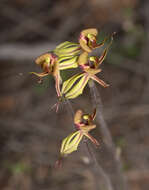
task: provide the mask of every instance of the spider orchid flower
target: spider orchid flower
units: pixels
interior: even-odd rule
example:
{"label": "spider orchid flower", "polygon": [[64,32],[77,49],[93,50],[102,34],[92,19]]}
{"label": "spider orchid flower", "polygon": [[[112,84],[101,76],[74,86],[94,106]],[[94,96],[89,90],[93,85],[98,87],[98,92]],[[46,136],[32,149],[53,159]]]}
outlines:
{"label": "spider orchid flower", "polygon": [[88,133],[92,130],[96,128],[96,125],[93,124],[93,120],[94,120],[96,114],[96,110],[94,110],[93,114],[89,115],[90,114],[83,114],[82,110],[78,110],[75,114],[74,119],[74,123],[76,127],[77,131],[71,134],[62,141],[60,152],[62,156],[66,156],[71,153],[77,150],[79,145],[79,144],[84,136],[88,138],[97,146],[99,146],[99,142],[92,136]]}
{"label": "spider orchid flower", "polygon": [[95,75],[100,72],[101,72],[101,69],[98,68],[104,60],[107,54],[107,53],[110,43],[104,50],[99,58],[95,56],[93,56],[89,57],[87,52],[83,52],[79,57],[78,59],[78,63],[83,72],[75,75],[73,76],[69,79],[64,82],[62,86],[62,94],[64,94],[65,98],[70,99],[76,98],[78,96],[83,93],[83,91],[89,80],[91,79],[95,81],[104,87],[108,87],[109,85],[104,82],[104,81],[100,79]]}
{"label": "spider orchid flower", "polygon": [[42,73],[30,72],[33,74],[39,77],[41,82],[41,80],[42,78],[48,75],[53,75],[53,76],[55,79],[55,86],[58,97],[62,96],[61,95],[60,88],[61,79],[59,69],[59,65],[57,59],[57,57],[52,53],[46,53],[36,58],[35,63],[41,67],[43,71]]}
{"label": "spider orchid flower", "polygon": [[97,42],[96,36],[98,35],[98,30],[95,28],[89,28],[91,29],[86,29],[82,31],[79,38],[79,42],[82,49],[86,52],[90,53],[93,49],[98,48],[104,45],[104,44],[107,39],[106,37],[103,41],[104,42],[98,43]]}

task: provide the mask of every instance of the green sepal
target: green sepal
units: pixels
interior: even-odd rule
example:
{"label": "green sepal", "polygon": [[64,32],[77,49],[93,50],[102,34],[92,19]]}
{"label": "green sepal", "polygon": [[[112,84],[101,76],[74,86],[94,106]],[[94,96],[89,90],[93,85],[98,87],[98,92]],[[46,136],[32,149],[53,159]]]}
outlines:
{"label": "green sepal", "polygon": [[71,42],[67,41],[66,41],[62,43],[55,47],[57,48],[54,50],[65,48],[72,46],[78,46],[78,44],[76,43]]}
{"label": "green sepal", "polygon": [[64,94],[70,90],[73,85],[78,79],[84,75],[84,73],[79,74],[81,73],[77,74],[73,76],[64,82],[62,86],[62,94]]}
{"label": "green sepal", "polygon": [[80,51],[80,45],[76,43],[72,43],[72,42],[67,41],[65,42],[64,42],[59,45],[55,48],[54,52],[57,56],[61,56],[74,55],[78,54]]}
{"label": "green sepal", "polygon": [[75,98],[81,94],[82,94],[85,87],[88,82],[89,79],[89,75],[85,73],[84,73],[79,82],[78,82],[73,86],[75,87],[71,87],[73,88],[69,90],[65,95],[66,98],[71,99]]}
{"label": "green sepal", "polygon": [[64,156],[70,154],[75,151],[77,150],[79,144],[82,139],[83,136],[81,132],[79,131],[77,131],[71,134],[62,141],[60,152],[62,156]]}
{"label": "green sepal", "polygon": [[74,68],[77,68],[78,66],[78,61],[77,63],[78,56],[63,56],[58,58],[59,65],[59,69],[62,70]]}

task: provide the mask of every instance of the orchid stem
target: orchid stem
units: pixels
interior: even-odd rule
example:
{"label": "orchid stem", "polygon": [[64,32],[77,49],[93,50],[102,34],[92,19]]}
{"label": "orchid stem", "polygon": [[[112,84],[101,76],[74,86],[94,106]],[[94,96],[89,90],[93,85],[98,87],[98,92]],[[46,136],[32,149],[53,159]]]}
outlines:
{"label": "orchid stem", "polygon": [[[90,80],[89,83],[91,97],[93,108],[96,108],[97,111],[96,120],[99,125],[99,129],[102,136],[104,149],[105,152],[102,152],[102,154],[105,154],[104,159],[104,161],[102,165],[104,169],[110,177],[114,190],[125,190],[127,189],[127,185],[125,177],[122,173],[122,164],[120,159],[117,155],[116,147],[115,146],[112,140],[112,138],[110,132],[106,123],[103,116],[103,107],[99,91],[98,91],[94,82],[95,81]],[[109,166],[107,169],[106,162],[110,165]],[[98,151],[97,153],[99,156],[100,158],[100,154]],[[110,157],[110,162],[109,160]],[[114,177],[113,175],[114,173]]]}

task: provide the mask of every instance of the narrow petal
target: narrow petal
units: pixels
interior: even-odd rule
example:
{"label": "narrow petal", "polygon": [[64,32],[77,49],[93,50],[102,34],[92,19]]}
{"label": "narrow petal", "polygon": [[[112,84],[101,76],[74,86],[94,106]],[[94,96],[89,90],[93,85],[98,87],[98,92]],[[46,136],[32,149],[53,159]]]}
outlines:
{"label": "narrow petal", "polygon": [[55,75],[55,86],[58,97],[62,96],[61,95],[60,86],[60,80],[59,75]]}
{"label": "narrow petal", "polygon": [[103,41],[100,43],[96,44],[96,47],[94,48],[99,48],[103,46],[107,40],[109,38],[105,37]]}
{"label": "narrow petal", "polygon": [[104,87],[108,87],[110,85],[108,84],[107,84],[102,80],[97,77],[98,76],[92,75],[93,76],[89,77]]}
{"label": "narrow petal", "polygon": [[96,116],[96,110],[95,108],[91,116],[91,119],[94,120]]}
{"label": "narrow petal", "polygon": [[53,71],[52,72],[53,76],[54,76],[58,75],[59,71],[59,65],[57,61],[55,61],[53,67]]}
{"label": "narrow petal", "polygon": [[84,71],[92,75],[94,75],[102,71],[101,69],[97,69],[87,68],[89,69],[84,69]]}
{"label": "narrow petal", "polygon": [[100,145],[98,141],[92,136],[88,133],[83,134],[88,138],[97,146],[99,146]]}
{"label": "narrow petal", "polygon": [[97,66],[101,65],[101,64],[104,60],[106,57],[108,50],[108,46],[107,49],[106,47],[98,60],[98,62]]}
{"label": "narrow petal", "polygon": [[39,73],[34,72],[30,72],[30,74],[33,74],[41,78],[47,76],[49,74],[47,72]]}
{"label": "narrow petal", "polygon": [[[103,62],[106,57],[108,50],[109,49],[111,45],[113,40],[113,35],[116,33],[114,33],[110,36],[111,39],[109,43],[102,53],[99,59],[98,60],[98,66]],[[107,37],[106,40],[107,42],[107,40],[109,37]]]}

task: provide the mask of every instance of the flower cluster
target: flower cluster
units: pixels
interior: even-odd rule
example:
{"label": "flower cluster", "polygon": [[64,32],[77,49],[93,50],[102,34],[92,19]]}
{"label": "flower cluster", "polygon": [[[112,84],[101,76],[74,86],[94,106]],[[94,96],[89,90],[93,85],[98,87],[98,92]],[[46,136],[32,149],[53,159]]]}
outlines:
{"label": "flower cluster", "polygon": [[[90,80],[94,80],[99,84],[104,87],[110,86],[96,76],[97,73],[101,72],[100,65],[104,60],[106,56],[113,39],[113,33],[110,37],[106,37],[101,43],[97,43],[98,30],[94,28],[83,30],[80,34],[79,39],[77,43],[66,41],[57,46],[53,51],[46,53],[38,57],[34,62],[41,67],[42,71],[41,73],[37,73],[33,72],[32,73],[40,78],[40,81],[44,77],[48,75],[52,75],[55,80],[55,86],[57,95],[59,100],[68,99],[72,99],[77,97],[83,93],[84,89],[89,81]],[[80,142],[84,136],[90,139],[94,144],[99,145],[98,141],[88,133],[97,126],[93,122],[96,114],[96,110],[92,115],[87,114],[83,114],[82,110],[78,110],[74,117],[74,123],[76,128],[75,132],[71,134],[62,141],[61,150],[60,150],[62,157],[69,154],[77,149]],[[61,71],[68,69],[80,68],[80,72],[63,82],[61,78]],[[99,48],[105,44],[110,38],[110,41],[103,51],[100,56],[90,56],[90,54],[95,48]]]}
{"label": "flower cluster", "polygon": [[[111,42],[110,43],[104,50],[100,56],[100,57],[93,56],[89,56],[89,53],[96,48],[103,46],[108,39],[109,38],[105,38],[102,42],[98,44],[97,41],[97,37],[98,33],[97,29],[93,28],[91,29],[87,29],[82,31],[79,38],[79,43],[75,43],[67,41],[62,43],[56,47],[53,51],[44,54],[38,57],[35,61],[36,64],[40,66],[43,71],[42,73],[38,73],[32,72],[34,74],[40,78],[40,79],[48,75],[53,75],[53,76],[55,80],[55,86],[57,94],[58,97],[62,97],[62,96],[68,99],[72,99],[75,98],[81,94],[82,94],[85,87],[90,79],[94,80],[95,81],[104,87],[105,87],[109,86],[103,81],[96,76],[97,73],[101,72],[101,69],[99,69],[100,64],[103,62],[106,56],[108,49],[111,44]],[[60,72],[62,70],[77,68],[78,66],[82,72],[73,76],[67,80],[62,83]],[[113,34],[111,37],[111,41],[112,41],[113,37]],[[61,87],[62,84],[62,89]]]}

